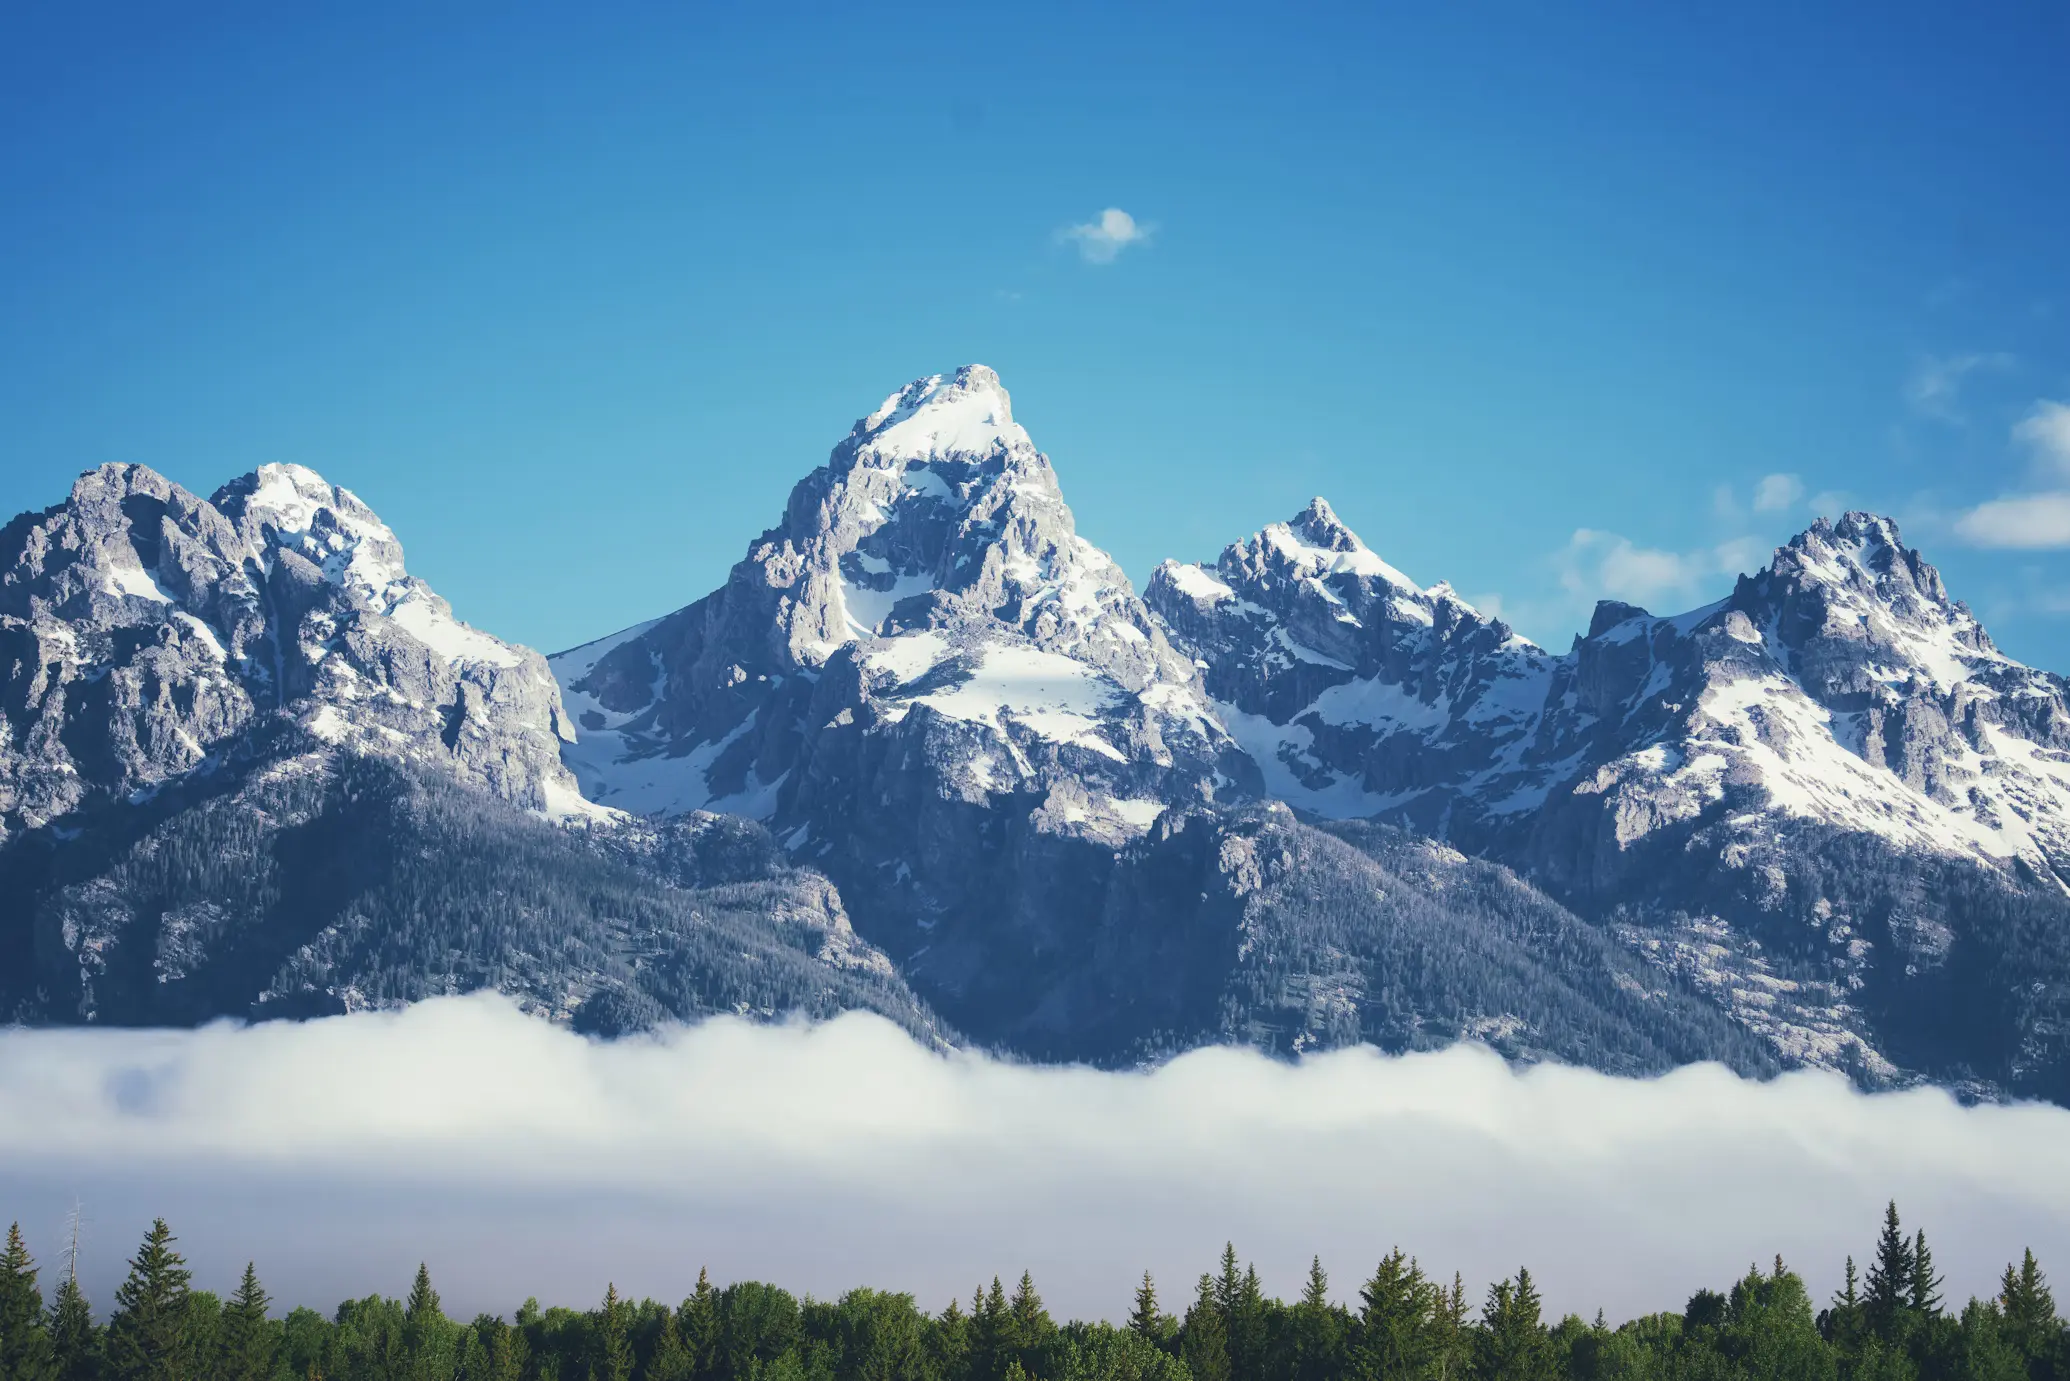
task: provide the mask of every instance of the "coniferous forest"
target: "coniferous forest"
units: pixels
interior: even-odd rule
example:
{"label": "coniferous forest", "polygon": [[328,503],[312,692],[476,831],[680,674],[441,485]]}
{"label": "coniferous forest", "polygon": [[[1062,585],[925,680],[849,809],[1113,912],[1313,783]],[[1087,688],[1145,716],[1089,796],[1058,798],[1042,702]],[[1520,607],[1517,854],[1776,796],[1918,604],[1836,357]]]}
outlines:
{"label": "coniferous forest", "polygon": [[529,1299],[511,1317],[448,1318],[423,1266],[404,1300],[374,1295],[340,1304],[329,1317],[304,1307],[277,1316],[254,1265],[226,1298],[196,1287],[166,1223],[154,1222],[108,1306],[97,1314],[70,1269],[58,1273],[47,1301],[18,1227],[10,1231],[0,1273],[0,1381],[923,1381],[1639,1381],[1644,1378],[1786,1381],[2070,1381],[2070,1334],[2031,1251],[2006,1267],[1995,1296],[1958,1305],[1945,1297],[1925,1233],[1905,1231],[1894,1203],[1863,1268],[1848,1259],[1842,1289],[1821,1305],[1781,1259],[1674,1308],[1621,1323],[1545,1316],[1538,1284],[1524,1268],[1472,1299],[1458,1276],[1445,1279],[1394,1249],[1342,1304],[1318,1260],[1296,1302],[1269,1297],[1232,1246],[1190,1287],[1167,1296],[1146,1272],[1122,1323],[1056,1322],[1026,1272],[1008,1289],[997,1279],[930,1315],[909,1295],[859,1288],[826,1302],[753,1281],[714,1287],[704,1272],[680,1305],[621,1297],[613,1286],[592,1309],[543,1308]]}

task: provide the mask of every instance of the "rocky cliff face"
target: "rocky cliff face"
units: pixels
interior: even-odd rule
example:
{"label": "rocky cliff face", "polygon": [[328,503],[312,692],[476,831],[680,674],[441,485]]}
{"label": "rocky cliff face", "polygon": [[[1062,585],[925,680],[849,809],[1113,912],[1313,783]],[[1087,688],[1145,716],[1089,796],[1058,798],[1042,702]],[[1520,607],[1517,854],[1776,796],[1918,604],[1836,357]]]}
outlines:
{"label": "rocky cliff face", "polygon": [[1975,1030],[1988,1007],[2006,1046],[2061,1045],[2052,1015],[2005,1005],[2014,983],[1976,976],[2045,960],[2005,917],[2059,940],[2070,932],[2060,881],[2070,809],[2064,679],[2008,660],[1888,520],[1857,512],[1813,525],[1719,603],[1669,618],[1607,601],[1568,653],[1554,658],[1458,602],[1443,586],[1422,590],[1367,553],[1320,504],[1229,549],[1214,566],[1162,566],[1147,596],[1174,636],[1208,663],[1207,681],[1229,725],[1265,767],[1275,793],[1320,817],[1386,819],[1510,865],[1704,991],[1789,1057],[1884,1078],[1921,1056],[1929,1026]]}
{"label": "rocky cliff face", "polygon": [[578,729],[569,757],[593,801],[646,814],[722,809],[769,821],[796,857],[826,868],[893,953],[917,959],[953,1012],[959,996],[991,986],[983,970],[1009,953],[1033,965],[1075,954],[1115,854],[1169,807],[1256,788],[1256,774],[1212,712],[1191,660],[1176,654],[1113,560],[1078,534],[1050,463],[1013,419],[1008,395],[991,369],[972,366],[908,384],[870,414],[793,491],[782,523],[757,539],[721,589],[668,617],[553,659]]}
{"label": "rocky cliff face", "polygon": [[354,496],[300,467],[268,466],[201,500],[143,466],[108,466],[81,476],[65,504],[15,519],[0,537],[0,839],[212,768],[262,721],[290,718],[323,743],[430,767],[512,802],[544,811],[587,809],[557,755],[565,725],[557,687],[542,657],[461,624],[437,593],[407,573],[395,535]]}
{"label": "rocky cliff face", "polygon": [[881,953],[859,940],[827,878],[789,865],[761,827],[698,815],[645,825],[585,803],[558,754],[569,727],[545,659],[459,622],[444,599],[406,571],[396,535],[356,497],[300,467],[268,466],[201,499],[142,466],[108,466],[81,477],[65,504],[14,520],[0,542],[0,1019],[191,1023],[221,1016],[310,1015],[493,985],[544,1013],[601,1032],[698,1013],[878,1010],[932,1041],[937,1027]]}
{"label": "rocky cliff face", "polygon": [[1159,618],[1205,666],[1204,677],[1222,717],[1262,770],[1272,795],[1325,818],[1354,818],[1389,813],[1443,835],[1461,802],[1502,802],[1521,788],[1556,660],[1496,619],[1486,617],[1442,584],[1423,590],[1368,549],[1319,497],[1297,516],[1229,547],[1213,566],[1165,562],[1155,572],[1145,597]]}
{"label": "rocky cliff face", "polygon": [[1582,886],[1615,876],[1618,856],[1649,837],[1732,807],[1746,824],[1805,822],[1986,862],[2022,859],[2043,869],[2070,863],[2070,706],[2065,679],[2008,660],[1889,520],[1858,512],[1812,526],[1721,602],[1670,618],[1607,601],[1567,655],[1553,657],[1463,604],[1443,585],[1422,591],[1367,550],[1319,500],[1300,516],[1229,548],[1215,566],[1162,565],[1147,594],[1161,621],[1206,663],[1209,691],[1286,800],[1324,817],[1390,816],[1452,839],[1514,851],[1544,842],[1533,868]]}

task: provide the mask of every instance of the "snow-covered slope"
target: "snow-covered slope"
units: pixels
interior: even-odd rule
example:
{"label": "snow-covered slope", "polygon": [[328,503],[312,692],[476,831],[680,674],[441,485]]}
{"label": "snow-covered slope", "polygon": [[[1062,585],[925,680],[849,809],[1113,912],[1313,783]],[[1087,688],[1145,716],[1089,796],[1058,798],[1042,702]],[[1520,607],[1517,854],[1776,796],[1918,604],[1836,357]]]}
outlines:
{"label": "snow-covered slope", "polygon": [[1910,847],[2053,868],[2070,865],[2070,716],[2064,679],[2008,660],[1889,520],[1858,512],[1812,526],[1721,602],[1669,618],[1607,601],[1567,655],[1554,658],[1440,587],[1422,590],[1367,551],[1319,499],[1299,516],[1229,548],[1214,566],[1162,565],[1146,595],[1159,615],[1207,665],[1207,682],[1237,736],[1264,766],[1277,795],[1320,815],[1345,818],[1384,814],[1474,842],[1531,831],[1547,811],[1583,805],[1604,817],[1612,850],[1727,807],[1740,817],[1808,821]]}
{"label": "snow-covered slope", "polygon": [[1790,1062],[1845,1067],[1876,1080],[1950,1055],[1934,1043],[1997,1021],[2032,1071],[2061,1043],[2054,982],[2014,982],[2023,963],[2037,974],[2070,949],[2063,878],[2070,877],[2070,682],[2007,659],[1889,520],[1860,512],[1812,525],[1718,603],[1667,618],[1608,601],[1566,655],[1550,656],[1437,586],[1424,591],[1376,558],[1318,501],[1295,519],[1230,547],[1214,566],[1162,566],[1146,597],[1181,645],[1199,656],[1226,723],[1262,766],[1273,793],[1322,818],[1385,818],[1502,862],[1617,930],[1639,952],[1715,1000]]}
{"label": "snow-covered slope", "polygon": [[1391,812],[1436,828],[1461,796],[1497,800],[1521,809],[1520,770],[1547,694],[1556,660],[1499,621],[1483,615],[1441,583],[1425,590],[1373,554],[1319,497],[1297,516],[1229,547],[1212,567],[1165,562],[1154,575],[1145,596],[1162,621],[1197,655],[1224,722],[1261,767],[1271,794],[1326,818],[1356,818]]}
{"label": "snow-covered slope", "polygon": [[216,765],[258,727],[287,716],[324,743],[429,767],[529,808],[589,812],[557,757],[564,724],[557,688],[541,656],[465,626],[433,590],[407,573],[394,533],[354,496],[300,466],[267,466],[201,499],[142,466],[109,465],[81,476],[65,504],[17,518],[0,533],[0,836],[31,829],[101,800],[118,800]]}
{"label": "snow-covered slope", "polygon": [[893,732],[916,744],[935,731],[955,736],[969,751],[931,756],[949,794],[972,802],[1084,787],[1085,809],[1121,828],[1167,799],[1211,796],[1220,762],[1233,755],[1189,660],[1174,654],[1113,560],[1077,534],[1051,465],[1012,418],[1009,397],[992,370],[976,365],[911,383],[885,400],[793,492],[782,524],[757,538],[724,587],[673,615],[552,658],[578,733],[567,756],[592,800],[646,814],[717,808],[799,827],[829,784],[809,782],[822,737]]}

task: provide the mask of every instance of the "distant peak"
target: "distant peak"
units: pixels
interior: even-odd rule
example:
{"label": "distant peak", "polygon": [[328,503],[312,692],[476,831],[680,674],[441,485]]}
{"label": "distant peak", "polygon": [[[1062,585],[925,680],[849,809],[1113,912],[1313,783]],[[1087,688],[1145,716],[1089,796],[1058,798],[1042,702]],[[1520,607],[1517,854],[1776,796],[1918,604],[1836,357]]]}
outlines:
{"label": "distant peak", "polygon": [[859,454],[868,452],[880,460],[910,462],[948,455],[983,455],[999,449],[1033,448],[1027,433],[1013,421],[1010,397],[993,368],[969,363],[949,375],[933,375],[914,380],[885,399],[878,409],[858,423],[851,436]]}
{"label": "distant peak", "polygon": [[1340,520],[1326,500],[1317,496],[1289,522],[1270,525],[1252,540],[1308,576],[1327,576],[1349,574],[1377,578],[1411,595],[1421,597],[1420,587],[1373,552]]}
{"label": "distant peak", "polygon": [[1892,563],[1918,564],[1919,555],[1904,545],[1895,519],[1862,510],[1850,510],[1835,521],[1820,517],[1778,551],[1778,560],[1791,559],[1799,563],[1825,555],[1878,575],[1890,569]]}
{"label": "distant peak", "polygon": [[254,551],[285,544],[320,562],[326,553],[364,549],[368,558],[382,567],[379,580],[369,565],[363,573],[368,583],[377,585],[401,572],[402,550],[392,530],[351,491],[332,484],[314,470],[297,464],[267,464],[222,486],[209,501],[234,523]]}
{"label": "distant peak", "polygon": [[162,496],[172,491],[171,482],[148,466],[136,463],[108,462],[80,474],[73,486],[72,498],[81,500],[92,494],[145,492]]}
{"label": "distant peak", "polygon": [[312,496],[329,496],[334,488],[321,474],[306,466],[292,463],[271,463],[260,466],[253,474],[262,487],[266,485],[285,485]]}
{"label": "distant peak", "polygon": [[1916,550],[1904,545],[1895,519],[1855,509],[1844,513],[1837,522],[1821,518],[1776,551],[1770,572],[1789,581],[1836,587],[1854,587],[1884,602],[1918,597],[1950,614],[1970,615],[1951,599],[1938,571]]}
{"label": "distant peak", "polygon": [[1289,529],[1304,540],[1305,544],[1327,550],[1352,552],[1365,550],[1365,545],[1338,517],[1326,499],[1317,495],[1288,525]]}
{"label": "distant peak", "polygon": [[1863,510],[1849,510],[1836,521],[1821,516],[1792,542],[1791,546],[1800,546],[1812,538],[1831,544],[1871,544],[1903,548],[1898,526],[1894,519]]}

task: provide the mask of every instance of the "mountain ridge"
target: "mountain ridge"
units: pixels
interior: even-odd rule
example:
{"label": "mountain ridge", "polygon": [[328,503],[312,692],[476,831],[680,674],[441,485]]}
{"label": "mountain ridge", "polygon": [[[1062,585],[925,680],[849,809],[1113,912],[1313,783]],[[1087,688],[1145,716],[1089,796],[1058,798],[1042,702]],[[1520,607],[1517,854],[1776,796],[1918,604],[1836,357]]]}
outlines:
{"label": "mountain ridge", "polygon": [[[1485,1038],[1510,1054],[1638,1071],[1709,1057],[1750,1073],[1816,1063],[1876,1085],[1919,1081],[2070,1097],[2070,681],[2008,659],[1890,520],[1857,511],[1814,523],[1712,605],[1669,617],[1606,600],[1565,653],[1548,652],[1440,584],[1421,587],[1369,548],[1323,498],[1198,563],[1162,562],[1141,591],[1083,534],[995,371],[976,365],[912,381],[857,420],[714,590],[672,612],[545,658],[470,627],[405,567],[396,535],[350,493],[299,467],[266,467],[199,499],[140,466],[89,471],[66,502],[0,529],[1,867],[23,882],[0,919],[1,1000],[29,1020],[150,1020],[409,1000],[429,983],[506,986],[546,1014],[609,1032],[703,1012],[872,1003],[916,1031],[1040,1058],[1130,1062],[1221,1039],[1293,1053],[1361,1039],[1395,1048]],[[433,819],[468,859],[551,854],[564,872],[610,878],[570,897],[549,877],[416,909],[351,851],[401,860],[382,833]],[[234,835],[282,886],[301,868],[359,881],[323,896],[320,927],[198,862],[170,877],[161,858]],[[720,837],[746,863],[726,881],[678,865]],[[761,966],[742,968],[700,936],[718,924]]]}

